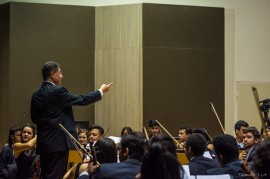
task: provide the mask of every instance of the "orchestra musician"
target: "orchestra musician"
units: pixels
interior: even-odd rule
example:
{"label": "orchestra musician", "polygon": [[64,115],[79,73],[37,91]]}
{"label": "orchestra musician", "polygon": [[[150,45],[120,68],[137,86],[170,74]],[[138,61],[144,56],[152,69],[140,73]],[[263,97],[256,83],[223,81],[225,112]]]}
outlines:
{"label": "orchestra musician", "polygon": [[18,142],[21,142],[21,128],[14,126],[9,129],[8,145],[5,145],[2,150],[0,154],[0,178],[4,178],[15,179],[17,170],[17,167],[14,155],[13,156],[14,150],[14,144]]}
{"label": "orchestra musician", "polygon": [[240,120],[236,122],[234,126],[235,133],[236,137],[237,145],[238,143],[238,148],[242,148],[244,147],[243,140],[244,139],[243,134],[245,129],[249,127],[249,125],[246,121]]}
{"label": "orchestra musician", "polygon": [[150,135],[149,133],[149,139],[150,139],[155,136],[162,133],[161,132],[160,126],[155,119],[151,119],[149,122],[149,131]]}
{"label": "orchestra musician", "polygon": [[16,179],[23,179],[34,178],[39,178],[40,172],[40,168],[39,157],[36,153],[36,149],[35,147],[37,138],[35,130],[35,127],[31,124],[26,123],[22,129],[21,138],[21,142],[18,142],[14,144],[14,155],[16,159],[17,169]]}
{"label": "orchestra musician", "polygon": [[239,155],[240,160],[250,162],[248,163],[252,162],[252,158],[255,153],[257,145],[260,141],[260,136],[261,136],[257,129],[254,127],[250,127],[246,129],[243,134],[244,138],[243,140],[244,146],[246,150],[242,151]]}
{"label": "orchestra musician", "polygon": [[192,133],[186,140],[185,153],[189,161],[188,165],[190,170],[190,174],[193,175],[206,175],[206,170],[220,166],[219,165],[217,161],[218,160],[213,159],[209,157],[205,157],[204,154],[206,150],[207,146],[206,144],[206,140],[203,135],[202,135],[198,133]]}
{"label": "orchestra musician", "polygon": [[185,142],[188,136],[190,136],[192,133],[192,128],[185,126],[181,126],[179,129],[179,133],[178,135],[181,146],[185,146]]}

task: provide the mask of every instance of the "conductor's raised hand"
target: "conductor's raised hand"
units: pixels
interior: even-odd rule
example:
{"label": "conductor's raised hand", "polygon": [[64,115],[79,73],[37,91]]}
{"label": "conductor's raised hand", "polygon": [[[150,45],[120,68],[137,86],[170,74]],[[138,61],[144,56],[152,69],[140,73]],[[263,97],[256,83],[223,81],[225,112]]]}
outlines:
{"label": "conductor's raised hand", "polygon": [[100,88],[103,92],[104,93],[108,92],[110,87],[113,83],[108,83],[110,84],[102,84]]}

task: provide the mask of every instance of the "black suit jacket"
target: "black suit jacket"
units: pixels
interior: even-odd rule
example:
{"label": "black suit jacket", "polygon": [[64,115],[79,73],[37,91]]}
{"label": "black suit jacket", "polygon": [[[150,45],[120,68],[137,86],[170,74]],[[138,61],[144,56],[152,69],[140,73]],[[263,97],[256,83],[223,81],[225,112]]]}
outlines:
{"label": "black suit jacket", "polygon": [[[94,172],[92,176],[92,179],[121,179],[119,178],[128,179],[134,179],[135,176],[140,172],[141,166],[141,162],[135,159],[128,159],[123,162],[117,163],[105,163],[100,165],[99,169]],[[80,179],[84,178],[82,177],[78,178]]]}
{"label": "black suit jacket", "polygon": [[189,165],[190,175],[204,175],[208,174],[205,172],[209,169],[213,168],[218,167],[220,166],[217,161],[216,159],[210,159],[203,156],[197,156],[199,157],[195,157],[187,164]]}
{"label": "black suit jacket", "polygon": [[243,177],[244,173],[242,169],[240,160],[236,159],[232,161],[224,165],[224,166],[211,169],[207,170],[207,174],[210,175],[215,175],[230,174],[230,176],[231,176],[235,179],[243,179]]}
{"label": "black suit jacket", "polygon": [[65,133],[60,129],[59,123],[63,125],[72,135],[76,136],[76,130],[75,123],[73,115],[72,106],[77,105],[87,105],[95,102],[101,99],[100,91],[96,91],[92,92],[82,95],[77,95],[69,93],[67,89],[61,86],[56,86],[49,82],[43,82],[42,86],[32,95],[31,106],[31,116],[32,122],[37,125],[37,154],[44,154],[62,151],[70,149],[69,141]]}

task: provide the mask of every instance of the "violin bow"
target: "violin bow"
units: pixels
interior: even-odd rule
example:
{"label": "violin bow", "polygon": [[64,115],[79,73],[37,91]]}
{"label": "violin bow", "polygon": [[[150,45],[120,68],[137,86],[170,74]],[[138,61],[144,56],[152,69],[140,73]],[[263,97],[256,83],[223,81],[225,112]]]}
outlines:
{"label": "violin bow", "polygon": [[146,129],[144,125],[143,130],[147,140],[149,140],[149,137]]}
{"label": "violin bow", "polygon": [[210,102],[210,104],[209,104],[212,110],[216,117],[217,121],[218,121],[221,128],[224,134],[225,134],[225,131],[223,126],[217,113],[213,104]]}
{"label": "violin bow", "polygon": [[[79,152],[78,146],[79,146],[83,153],[84,153],[89,156],[89,157],[93,159],[93,156],[86,150],[84,146],[77,141],[65,128],[62,124],[59,124],[60,127],[69,138],[71,142],[72,142],[74,146],[77,150]],[[79,155],[81,156],[80,153]]]}
{"label": "violin bow", "polygon": [[23,127],[23,124],[26,114],[24,110],[23,115],[21,121],[20,127]]}
{"label": "violin bow", "polygon": [[102,136],[102,138],[106,136],[106,135],[109,130],[109,128],[107,128]]}
{"label": "violin bow", "polygon": [[162,127],[164,126],[157,120],[156,121],[165,132],[171,137],[179,148],[184,148],[171,134],[164,128],[166,127]]}
{"label": "violin bow", "polygon": [[89,143],[92,156],[93,156],[93,165],[95,165],[99,164],[97,160],[96,154],[93,144],[94,144],[93,141],[90,141]]}
{"label": "violin bow", "polygon": [[260,104],[259,106],[260,102],[259,97],[257,90],[257,89],[256,87],[252,87],[252,89],[253,93],[257,108],[258,112],[259,112],[262,124],[262,128],[265,133],[267,138],[268,138],[268,134],[266,128],[267,130],[267,123],[268,122],[264,121],[264,119],[263,115],[260,109]]}

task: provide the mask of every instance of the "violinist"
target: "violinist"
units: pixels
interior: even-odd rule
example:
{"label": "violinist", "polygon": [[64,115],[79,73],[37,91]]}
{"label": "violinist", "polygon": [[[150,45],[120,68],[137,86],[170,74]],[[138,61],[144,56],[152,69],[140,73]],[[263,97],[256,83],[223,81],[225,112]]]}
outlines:
{"label": "violinist", "polygon": [[260,138],[261,136],[257,129],[254,127],[250,127],[245,130],[244,131],[244,141],[243,139],[244,147],[247,149],[243,151],[242,151],[239,155],[240,160],[250,162],[248,163],[252,162],[252,158],[255,153],[257,146],[257,144],[260,142]]}
{"label": "violinist", "polygon": [[155,119],[151,119],[149,122],[149,134],[150,132],[149,139],[150,139],[155,136],[162,133],[161,132],[160,126]]}
{"label": "violinist", "polygon": [[80,143],[81,144],[85,146],[87,145],[89,136],[90,136],[89,133],[90,132],[86,129],[79,129],[78,134],[78,140]]}
{"label": "violinist", "polygon": [[236,137],[237,145],[238,143],[238,148],[242,148],[244,147],[243,140],[244,139],[243,134],[244,130],[249,127],[249,125],[246,121],[240,120],[236,122],[234,126],[235,133]]}
{"label": "violinist", "polygon": [[92,125],[91,125],[89,129],[90,132],[89,139],[91,142],[92,140],[95,146],[95,144],[99,139],[101,139],[104,133],[104,131],[103,127],[99,126],[101,125],[94,124]]}
{"label": "violinist", "polygon": [[[102,138],[96,142],[95,150],[96,154],[96,157],[99,164],[108,163],[116,163],[117,159],[117,152],[116,145],[112,139],[108,138]],[[71,179],[78,178],[81,173],[86,170],[89,164],[89,162],[93,162],[92,161],[88,161],[88,162],[79,163],[75,165],[67,172],[63,178],[64,179]]]}
{"label": "violinist", "polygon": [[17,179],[27,179],[37,177],[39,177],[40,172],[39,157],[36,153],[36,148],[35,148],[37,137],[35,133],[35,127],[31,124],[26,124],[22,129],[22,134],[21,142],[18,142],[14,144],[14,155],[16,159],[17,167],[18,168],[16,176]]}
{"label": "violinist", "polygon": [[258,145],[258,146],[253,159],[254,163],[254,168],[257,178],[261,179],[265,178],[269,178],[270,176],[270,156],[269,158],[270,150],[270,138],[268,138],[264,140],[266,141],[261,142]]}
{"label": "violinist", "polygon": [[128,134],[134,131],[129,127],[123,127],[122,131],[121,132],[121,137],[124,135]]}
{"label": "violinist", "polygon": [[238,148],[237,143],[234,137],[230,135],[226,134],[216,136],[213,140],[213,143],[215,151],[217,156],[218,162],[219,162],[221,166],[216,168],[208,169],[207,172],[208,175],[216,175],[227,174],[231,175],[231,178],[238,179],[243,179],[242,174],[243,176],[244,171],[243,171],[241,166],[241,162],[238,158],[239,151]]}
{"label": "violinist", "polygon": [[206,141],[203,135],[202,135],[198,133],[192,133],[186,140],[185,153],[189,161],[188,165],[190,170],[190,174],[193,175],[206,175],[206,170],[209,169],[214,168],[219,166],[217,160],[210,158],[204,156],[205,151],[207,147],[206,145]]}
{"label": "violinist", "polygon": [[267,140],[265,139],[269,138],[270,134],[270,126],[267,126],[266,128],[266,132],[262,127],[261,132],[262,140]]}
{"label": "violinist", "polygon": [[178,136],[180,141],[181,146],[185,146],[185,142],[189,135],[190,136],[192,133],[192,128],[184,126],[182,126],[179,128],[179,132]]}
{"label": "violinist", "polygon": [[117,179],[121,178],[128,179],[134,179],[135,175],[139,173],[141,168],[141,162],[144,155],[145,142],[145,138],[143,133],[139,132],[131,132],[130,134],[124,135],[121,139],[120,159],[121,163],[109,163],[101,164],[99,168],[93,173],[92,178],[95,179],[104,178]]}
{"label": "violinist", "polygon": [[4,178],[15,179],[17,168],[17,167],[14,155],[14,150],[13,148],[15,143],[20,142],[21,142],[21,128],[17,127],[11,127],[9,130],[8,145],[4,146],[0,154],[0,178]]}

